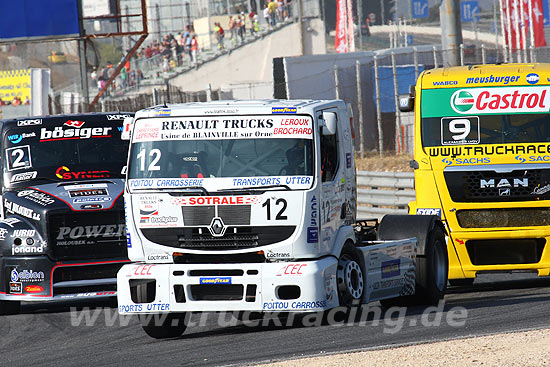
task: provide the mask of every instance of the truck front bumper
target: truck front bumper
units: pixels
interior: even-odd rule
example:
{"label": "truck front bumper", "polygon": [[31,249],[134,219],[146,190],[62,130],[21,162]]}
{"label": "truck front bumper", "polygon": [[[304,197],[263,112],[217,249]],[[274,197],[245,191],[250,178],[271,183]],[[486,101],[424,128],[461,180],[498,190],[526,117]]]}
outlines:
{"label": "truck front bumper", "polygon": [[120,314],[176,312],[241,311],[317,311],[329,309],[338,306],[337,286],[336,282],[337,260],[331,256],[312,261],[265,263],[217,264],[134,264],[122,266],[117,276],[117,294]]}

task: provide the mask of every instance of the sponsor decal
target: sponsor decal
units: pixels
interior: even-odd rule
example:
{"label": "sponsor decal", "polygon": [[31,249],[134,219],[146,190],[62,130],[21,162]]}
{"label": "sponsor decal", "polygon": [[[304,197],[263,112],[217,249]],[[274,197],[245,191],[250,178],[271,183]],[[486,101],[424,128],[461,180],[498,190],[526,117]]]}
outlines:
{"label": "sponsor decal", "polygon": [[127,230],[126,234],[127,242],[127,248],[132,248],[132,244],[131,237],[130,233]]}
{"label": "sponsor decal", "polygon": [[101,203],[108,202],[112,200],[110,197],[86,197],[82,198],[79,198],[73,199],[73,204],[80,204],[97,203]]}
{"label": "sponsor decal", "polygon": [[36,134],[33,132],[29,133],[15,134],[8,135],[8,139],[11,143],[16,144],[20,143],[23,139],[30,137],[36,137]]}
{"label": "sponsor decal", "polygon": [[5,240],[6,238],[6,236],[8,232],[8,230],[4,228],[0,228],[0,240]]}
{"label": "sponsor decal", "polygon": [[[63,140],[78,139],[101,138],[106,138],[111,137],[111,133],[112,127],[77,128],[68,129],[63,129],[63,127],[57,126],[53,130],[49,130],[46,128],[41,128],[40,135],[40,142]],[[64,125],[71,126],[75,125],[68,125],[69,121]],[[72,121],[72,123],[78,123],[78,121]]]}
{"label": "sponsor decal", "polygon": [[203,182],[203,179],[194,179],[182,178],[180,179],[130,179],[129,182],[131,188],[148,188],[171,187],[191,187],[202,186]]}
{"label": "sponsor decal", "polygon": [[35,230],[25,229],[16,229],[18,230],[14,230],[10,237],[14,238],[21,237],[34,237],[36,232]]}
{"label": "sponsor decal", "polygon": [[22,283],[18,282],[10,282],[9,285],[10,294],[22,294]]}
{"label": "sponsor decal", "polygon": [[41,215],[33,210],[12,202],[5,199],[4,202],[4,208],[5,206],[7,212],[11,214],[17,214],[33,220],[40,221]]}
{"label": "sponsor decal", "polygon": [[351,153],[346,153],[346,166],[347,168],[351,168],[352,164],[352,158]]}
{"label": "sponsor decal", "polygon": [[80,209],[87,210],[96,210],[101,209],[104,207],[100,204],[85,204],[80,206]]}
{"label": "sponsor decal", "polygon": [[59,166],[55,172],[56,177],[66,180],[79,179],[105,178],[109,178],[111,173],[107,170],[99,170],[77,171],[71,171],[71,169],[66,166]]}
{"label": "sponsor decal", "polygon": [[171,114],[171,110],[169,109],[159,109],[161,110],[154,111],[154,116],[170,116]]}
{"label": "sponsor decal", "polygon": [[1,220],[0,219],[0,223],[4,224],[12,228],[13,228],[13,225],[21,222],[22,221],[17,218],[15,218],[11,217],[13,218],[8,218]]}
{"label": "sponsor decal", "polygon": [[441,119],[441,141],[442,145],[475,144],[479,144],[480,140],[480,135],[479,116],[470,116],[472,117],[451,118],[445,117]]}
{"label": "sponsor decal", "polygon": [[22,255],[37,254],[41,254],[45,252],[46,245],[47,244],[43,243],[37,246],[33,246],[32,243],[27,243],[27,245],[17,245],[13,244],[12,247],[12,255]]}
{"label": "sponsor decal", "polygon": [[18,192],[17,196],[22,197],[30,201],[32,201],[43,206],[46,206],[55,203],[55,202],[54,198],[47,194],[39,191],[33,190],[25,190]]}
{"label": "sponsor decal", "polygon": [[190,206],[201,205],[241,205],[260,204],[260,196],[210,196],[190,197],[172,198],[170,202],[174,205]]}
{"label": "sponsor decal", "polygon": [[518,76],[497,76],[489,75],[491,76],[483,77],[475,77],[467,78],[466,83],[467,84],[492,84],[501,83],[506,85],[510,83],[511,82],[517,82],[522,77]]}
{"label": "sponsor decal", "polygon": [[232,284],[232,278],[230,277],[201,277],[200,279],[200,283],[198,284]]}
{"label": "sponsor decal", "polygon": [[440,217],[441,217],[441,209],[439,208],[417,208],[416,213],[418,215],[436,215]]}
{"label": "sponsor decal", "polygon": [[39,293],[44,291],[44,289],[42,286],[36,285],[27,285],[29,286],[25,286],[24,291],[27,293]]}
{"label": "sponsor decal", "polygon": [[292,263],[282,267],[277,273],[276,276],[298,275],[302,275],[303,268],[307,267],[307,263],[302,263],[292,264]]}
{"label": "sponsor decal", "polygon": [[535,73],[531,73],[526,76],[526,81],[530,84],[532,85],[537,84],[540,79],[539,75]]}
{"label": "sponsor decal", "polygon": [[290,253],[284,252],[286,253],[274,252],[267,252],[266,255],[267,258],[290,258]]}
{"label": "sponsor decal", "polygon": [[13,174],[11,177],[10,182],[12,183],[16,183],[18,182],[31,180],[36,178],[37,176],[37,171],[33,171],[29,172],[26,172]]}
{"label": "sponsor decal", "polygon": [[107,188],[107,184],[81,184],[77,185],[70,185],[64,186],[64,189],[68,191],[72,190],[89,189],[103,188]]}
{"label": "sponsor decal", "polygon": [[86,122],[75,120],[69,120],[64,123],[65,127],[66,126],[78,128],[81,128],[85,123]]}
{"label": "sponsor decal", "polygon": [[434,81],[433,84],[435,86],[444,86],[457,85],[458,83],[458,81]]}
{"label": "sponsor decal", "polygon": [[17,126],[31,126],[40,125],[42,124],[42,120],[40,119],[29,119],[27,120],[23,120],[17,121]]}
{"label": "sponsor decal", "polygon": [[96,189],[91,189],[73,190],[69,191],[69,196],[73,198],[77,197],[90,196],[104,196],[108,195],[108,193],[107,189],[103,188],[98,188]]}
{"label": "sponsor decal", "polygon": [[106,238],[111,239],[114,237],[120,238],[125,236],[125,224],[113,224],[111,225],[103,225],[77,226],[73,227],[65,226],[60,227],[56,238],[58,246],[79,245],[83,245],[96,244],[96,240]]}
{"label": "sponsor decal", "polygon": [[547,184],[547,185],[540,187],[541,186],[534,188],[534,189],[531,193],[531,195],[542,195],[550,191],[550,184]]}
{"label": "sponsor decal", "polygon": [[152,275],[151,270],[155,265],[139,265],[135,267],[133,272],[131,275],[141,276],[148,275]]}
{"label": "sponsor decal", "polygon": [[474,147],[470,146],[444,147],[433,147],[427,148],[429,155],[433,157],[438,156],[449,156],[453,158],[462,155],[475,156],[479,155],[483,156],[490,155],[509,155],[532,154],[550,154],[550,144],[545,144],[535,145],[531,144],[529,145],[519,145],[515,146],[505,145],[498,145],[478,146]]}
{"label": "sponsor decal", "polygon": [[150,303],[145,305],[144,304],[128,305],[119,305],[118,308],[119,313],[142,312],[146,311],[150,312],[155,311],[170,311],[170,304],[166,303]]}
{"label": "sponsor decal", "polygon": [[297,108],[293,107],[272,107],[272,113],[275,114],[296,113],[297,112]]}
{"label": "sponsor decal", "polygon": [[107,120],[123,120],[128,117],[132,117],[130,115],[126,114],[115,114],[111,115],[107,115]]}
{"label": "sponsor decal", "polygon": [[262,308],[265,310],[273,310],[296,309],[312,309],[323,308],[327,307],[327,300],[320,300],[318,301],[295,301],[291,302],[287,301],[265,302],[263,303]]}
{"label": "sponsor decal", "polygon": [[164,261],[171,260],[171,259],[170,255],[166,254],[150,254],[152,255],[148,255],[147,260],[152,261]]}
{"label": "sponsor decal", "polygon": [[383,279],[398,276],[400,275],[400,259],[394,259],[396,260],[385,261],[381,263],[381,276]]}
{"label": "sponsor decal", "polygon": [[159,216],[157,212],[155,215],[152,215],[148,217],[146,216],[140,218],[140,224],[147,225],[167,225],[174,226],[176,225],[178,220],[177,217],[171,216]]}
{"label": "sponsor decal", "polygon": [[486,114],[521,113],[548,112],[550,108],[550,94],[547,87],[530,87],[498,88],[486,89],[479,88],[467,90],[463,89],[455,91],[451,97],[450,103],[451,107],[456,113],[463,114],[467,113],[472,115],[473,113]]}
{"label": "sponsor decal", "polygon": [[115,296],[116,296],[116,291],[100,291],[98,292],[89,292],[73,294],[61,295],[59,296],[62,298],[70,299],[75,298],[96,297]]}
{"label": "sponsor decal", "polygon": [[318,205],[317,200],[315,195],[313,195],[310,201],[310,222],[307,228],[307,243],[318,243],[319,239],[318,218]]}
{"label": "sponsor decal", "polygon": [[10,274],[10,278],[12,282],[28,282],[32,281],[34,282],[39,281],[43,281],[44,279],[44,275],[43,271],[35,272],[32,270],[22,270],[18,272],[16,269],[13,269]]}

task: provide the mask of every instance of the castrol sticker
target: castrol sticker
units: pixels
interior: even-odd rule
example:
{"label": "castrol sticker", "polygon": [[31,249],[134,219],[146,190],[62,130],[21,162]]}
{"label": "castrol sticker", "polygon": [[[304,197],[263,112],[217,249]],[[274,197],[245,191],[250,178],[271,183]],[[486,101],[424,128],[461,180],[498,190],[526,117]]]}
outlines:
{"label": "castrol sticker", "polygon": [[274,138],[288,138],[313,139],[313,124],[311,116],[291,115],[270,115],[252,116],[246,115],[244,116],[222,116],[180,117],[168,116],[160,118],[137,120],[134,127],[133,142],[140,142],[162,140],[200,140],[223,139],[238,139],[247,138],[251,139]]}
{"label": "castrol sticker", "polygon": [[550,87],[503,87],[501,88],[489,88],[485,89],[481,88],[456,90],[452,95],[450,101],[451,108],[458,114],[501,114],[524,113],[533,113],[548,112],[550,109]]}

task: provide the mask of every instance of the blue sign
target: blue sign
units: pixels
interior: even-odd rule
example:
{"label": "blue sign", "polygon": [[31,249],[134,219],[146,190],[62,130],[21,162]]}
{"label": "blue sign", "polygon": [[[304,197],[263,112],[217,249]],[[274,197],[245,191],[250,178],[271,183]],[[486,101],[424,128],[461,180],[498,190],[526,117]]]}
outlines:
{"label": "blue sign", "polygon": [[461,21],[464,22],[470,22],[474,21],[474,17],[477,22],[479,19],[479,9],[480,11],[477,0],[473,1],[462,1],[461,4]]}
{"label": "blue sign", "polygon": [[413,18],[428,18],[429,16],[429,9],[428,0],[412,0],[411,7],[412,5],[412,14]]}
{"label": "blue sign", "polygon": [[550,26],[550,16],[548,0],[542,0],[543,12],[543,23],[545,27]]}
{"label": "blue sign", "polygon": [[414,38],[412,34],[408,34],[407,37],[407,41],[406,39],[407,46],[409,46],[413,45],[414,41]]}
{"label": "blue sign", "polygon": [[[379,75],[380,97],[380,108],[382,113],[395,112],[395,96],[393,79],[394,75],[392,66],[378,66]],[[398,95],[405,95],[409,93],[410,85],[416,85],[415,70],[414,66],[410,65],[403,66],[399,65],[396,68],[398,91]],[[376,105],[376,92],[374,86],[375,86],[374,73],[372,73],[373,99],[374,104]],[[418,67],[418,73],[421,73],[424,69],[424,65],[420,64]]]}

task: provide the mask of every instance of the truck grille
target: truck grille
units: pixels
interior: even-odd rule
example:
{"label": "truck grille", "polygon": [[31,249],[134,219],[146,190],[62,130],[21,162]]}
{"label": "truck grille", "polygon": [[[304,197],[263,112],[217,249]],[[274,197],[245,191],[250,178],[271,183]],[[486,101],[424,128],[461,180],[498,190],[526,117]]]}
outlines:
{"label": "truck grille", "polygon": [[48,240],[51,255],[56,260],[76,260],[117,258],[127,258],[127,248],[125,231],[121,231],[119,226],[124,224],[124,213],[120,211],[100,211],[102,212],[75,213],[71,212],[51,214],[47,216]]}
{"label": "truck grille", "polygon": [[545,239],[541,238],[527,238],[525,239],[505,239],[483,240],[470,240],[466,242],[466,247],[472,264],[477,266],[484,265],[526,264],[539,263],[545,246]]}
{"label": "truck grille", "polygon": [[544,207],[542,208],[514,208],[492,209],[458,210],[456,215],[459,224],[461,228],[486,228],[509,227],[542,226],[546,226],[550,225],[550,208]]}
{"label": "truck grille", "polygon": [[[185,226],[209,226],[215,216],[216,206],[182,206],[183,219]],[[217,209],[218,211],[218,215],[226,225],[250,225],[251,205],[218,205]]]}
{"label": "truck grille", "polygon": [[528,201],[544,199],[545,200],[550,199],[550,171],[542,169],[518,169],[508,172],[498,172],[491,170],[445,171],[444,176],[451,197],[454,202],[482,202],[505,201]]}
{"label": "truck grille", "polygon": [[145,238],[152,242],[163,245],[168,246],[187,249],[208,250],[229,250],[259,247],[272,244],[286,240],[294,233],[296,226],[253,226],[251,227],[228,227],[223,237],[212,236],[207,228],[165,228],[141,229]]}

